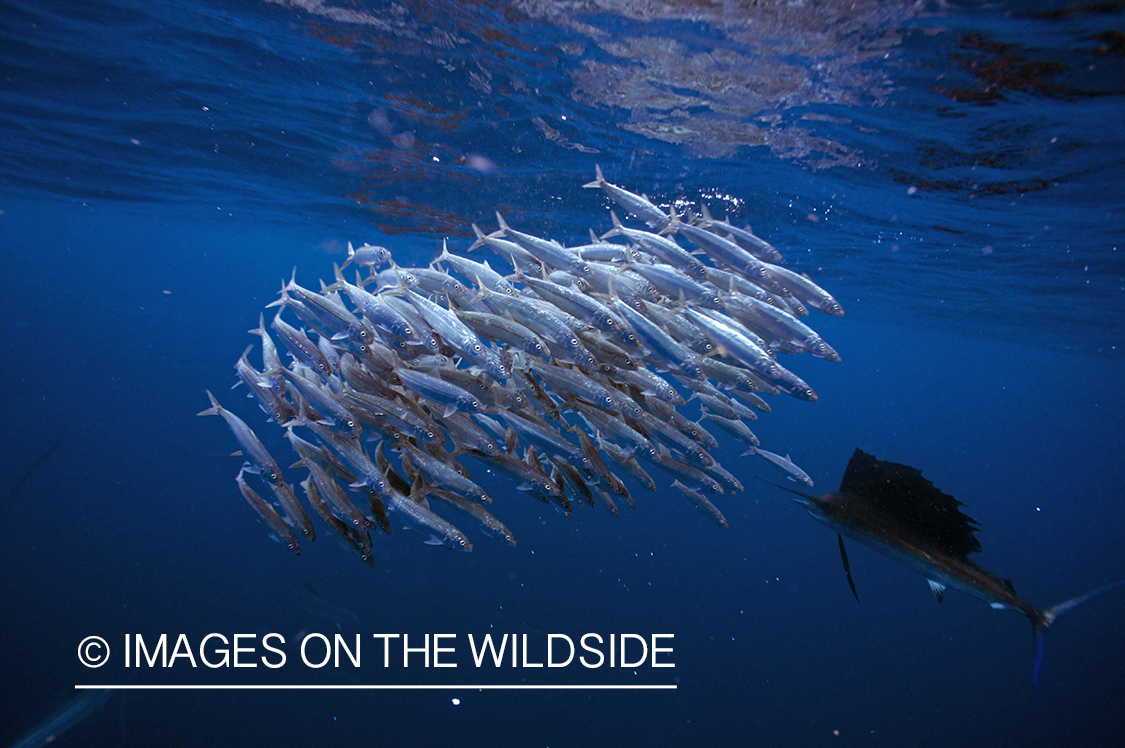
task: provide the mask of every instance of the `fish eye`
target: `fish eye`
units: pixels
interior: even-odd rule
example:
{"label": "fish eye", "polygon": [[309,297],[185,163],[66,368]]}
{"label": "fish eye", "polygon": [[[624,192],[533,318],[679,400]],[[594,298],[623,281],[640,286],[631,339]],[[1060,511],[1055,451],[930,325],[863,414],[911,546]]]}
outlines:
{"label": "fish eye", "polygon": [[483,349],[481,345],[479,344],[474,344],[473,347],[473,351],[476,353],[480,353]]}

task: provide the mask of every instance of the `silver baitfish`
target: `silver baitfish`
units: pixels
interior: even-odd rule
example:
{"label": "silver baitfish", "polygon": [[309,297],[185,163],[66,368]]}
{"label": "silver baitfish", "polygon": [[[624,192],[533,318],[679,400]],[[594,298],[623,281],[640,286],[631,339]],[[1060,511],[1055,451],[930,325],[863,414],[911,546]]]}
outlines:
{"label": "silver baitfish", "polygon": [[[372,527],[391,532],[388,511],[446,547],[470,552],[474,545],[442,513],[455,512],[507,546],[515,545],[515,534],[498,518],[504,501],[539,500],[570,519],[578,507],[601,504],[618,516],[617,496],[636,506],[637,488],[657,491],[657,483],[640,462],[660,468],[688,501],[724,528],[728,522],[710,498],[742,490],[742,481],[719,462],[739,443],[797,482],[812,482],[790,459],[757,448],[760,440],[745,424],[772,409],[763,398],[784,393],[810,402],[817,397],[804,380],[776,362],[778,355],[805,351],[834,362],[840,357],[803,318],[810,308],[835,317],[843,313],[838,300],[811,280],[779,266],[780,252],[747,230],[704,216],[685,223],[640,195],[608,182],[599,166],[590,188],[598,188],[647,227],[628,227],[611,211],[603,238],[586,241],[584,226],[571,246],[512,229],[498,213],[499,230],[489,235],[472,225],[477,242],[461,251],[443,245],[426,267],[398,265],[387,247],[348,245],[348,263],[360,269],[353,284],[336,268],[318,293],[288,281],[274,305],[280,308],[272,326],[294,360],[284,362],[260,318],[261,368],[256,370],[244,352],[235,370],[267,417],[281,425],[309,478],[301,483],[308,506],[369,564],[373,563]],[[271,531],[297,553],[297,532],[314,539],[313,526],[274,458],[247,424],[212,400],[202,414],[223,416],[253,465],[238,474],[236,487]],[[256,471],[277,498],[280,511],[249,487],[244,473]],[[490,263],[468,259],[462,252],[484,246],[498,257]],[[703,425],[724,431],[718,440]],[[517,491],[497,490],[504,480]]]}

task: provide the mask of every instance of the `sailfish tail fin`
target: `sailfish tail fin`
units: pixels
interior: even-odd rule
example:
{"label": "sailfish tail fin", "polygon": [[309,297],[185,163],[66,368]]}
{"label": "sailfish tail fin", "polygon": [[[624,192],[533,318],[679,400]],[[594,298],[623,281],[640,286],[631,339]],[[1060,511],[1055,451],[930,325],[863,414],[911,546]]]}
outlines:
{"label": "sailfish tail fin", "polygon": [[1031,616],[1036,646],[1036,651],[1033,681],[1034,687],[1037,691],[1045,649],[1045,635],[1047,630],[1061,614],[1070,610],[1106,592],[1121,586],[1125,585],[1125,580],[1119,580],[1105,585],[1041,611],[1036,611],[1037,615]]}

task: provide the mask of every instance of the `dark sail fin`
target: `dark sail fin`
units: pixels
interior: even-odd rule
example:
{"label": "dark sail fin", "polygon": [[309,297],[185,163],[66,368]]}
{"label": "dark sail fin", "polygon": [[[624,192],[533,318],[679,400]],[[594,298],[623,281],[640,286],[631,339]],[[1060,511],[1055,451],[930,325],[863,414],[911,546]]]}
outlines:
{"label": "dark sail fin", "polygon": [[849,462],[839,491],[862,499],[900,521],[904,527],[919,537],[936,543],[951,554],[963,558],[980,550],[980,544],[975,536],[976,522],[958,509],[961,503],[936,487],[915,468],[897,463],[881,461],[857,448]]}

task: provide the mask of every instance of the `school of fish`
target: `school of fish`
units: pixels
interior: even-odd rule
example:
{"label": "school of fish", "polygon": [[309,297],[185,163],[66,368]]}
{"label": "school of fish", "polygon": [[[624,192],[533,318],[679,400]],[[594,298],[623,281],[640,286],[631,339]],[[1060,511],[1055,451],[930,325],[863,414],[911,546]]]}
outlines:
{"label": "school of fish", "polygon": [[[487,234],[474,224],[476,239],[465,256],[444,250],[428,267],[398,267],[387,248],[349,245],[347,262],[334,267],[334,281],[314,291],[291,280],[283,286],[268,330],[263,315],[252,333],[260,337],[261,369],[253,367],[245,350],[235,367],[239,381],[294,447],[304,502],[250,426],[207,393],[212,405],[199,415],[220,415],[232,430],[247,461],[235,478],[238,489],[276,538],[300,554],[299,535],[312,541],[317,535],[307,506],[373,566],[371,530],[390,533],[392,516],[424,532],[433,543],[468,552],[473,547],[468,537],[445,517],[455,515],[514,547],[517,538],[492,512],[493,499],[472,477],[469,467],[509,476],[517,492],[553,505],[569,518],[575,505],[601,503],[617,516],[620,501],[635,506],[630,485],[656,490],[652,467],[668,474],[684,497],[724,528],[728,522],[709,497],[742,490],[741,482],[712,456],[715,429],[726,432],[791,480],[811,486],[813,481],[790,459],[764,450],[749,425],[770,408],[763,396],[782,393],[813,402],[817,396],[809,385],[778,362],[778,354],[807,353],[837,363],[841,358],[804,320],[812,309],[840,317],[841,304],[811,280],[781,266],[779,250],[750,231],[703,215],[667,213],[646,198],[606,181],[599,167],[587,188],[599,188],[622,210],[647,228],[628,227],[611,209],[612,230],[584,245],[570,247],[511,228],[498,212],[498,230]],[[273,501],[264,497],[244,477],[255,473]],[[500,262],[468,257],[478,248],[490,251]]]}

